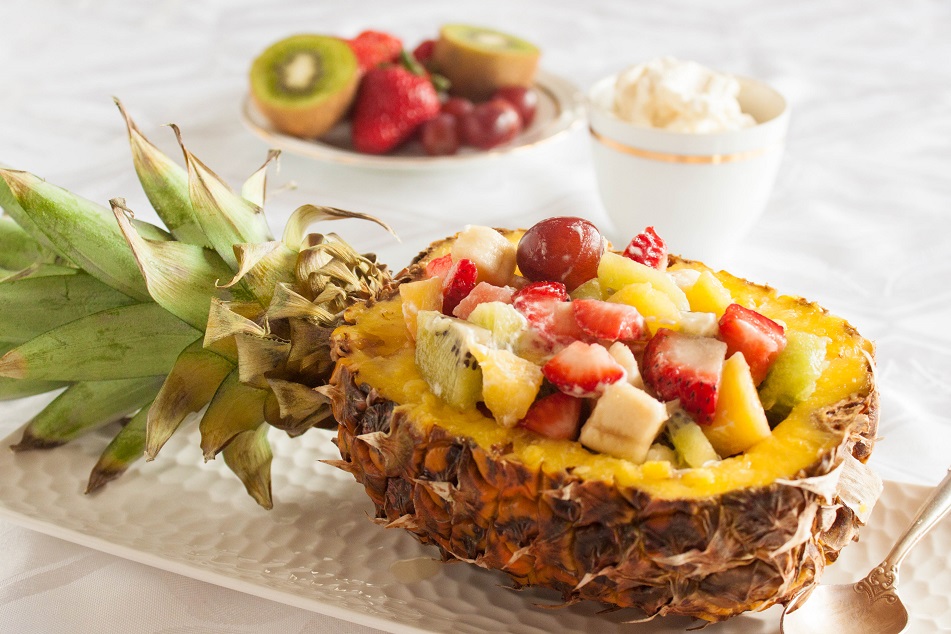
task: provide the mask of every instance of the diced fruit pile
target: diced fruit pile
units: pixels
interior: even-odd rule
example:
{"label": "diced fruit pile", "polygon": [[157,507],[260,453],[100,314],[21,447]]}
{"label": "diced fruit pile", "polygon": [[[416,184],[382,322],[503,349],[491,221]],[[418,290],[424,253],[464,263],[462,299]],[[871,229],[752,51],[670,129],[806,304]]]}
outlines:
{"label": "diced fruit pile", "polygon": [[561,217],[546,219],[527,230],[516,243],[489,227],[470,226],[458,235],[449,252],[427,261],[422,279],[400,285],[403,315],[415,347],[416,366],[434,394],[450,405],[464,409],[480,408],[504,427],[519,427],[552,439],[580,442],[585,448],[638,463],[667,462],[674,468],[693,468],[744,452],[771,435],[771,428],[812,393],[825,364],[826,340],[813,334],[789,330],[755,309],[735,302],[719,278],[703,267],[679,266],[669,271],[666,245],[650,226],[619,253],[609,250],[597,227],[583,218]]}
{"label": "diced fruit pile", "polygon": [[[337,123],[349,115],[353,149],[369,154],[386,154],[417,138],[426,155],[455,155],[463,145],[486,151],[511,141],[534,121],[539,96],[532,86],[540,50],[526,41],[502,32],[464,25],[445,25],[436,39],[422,41],[410,53],[396,36],[378,31],[364,31],[352,39],[342,40],[328,36],[294,36],[273,44],[256,60],[252,70],[252,95],[257,105],[279,130],[297,136],[322,137]],[[334,52],[308,48],[314,42]]]}

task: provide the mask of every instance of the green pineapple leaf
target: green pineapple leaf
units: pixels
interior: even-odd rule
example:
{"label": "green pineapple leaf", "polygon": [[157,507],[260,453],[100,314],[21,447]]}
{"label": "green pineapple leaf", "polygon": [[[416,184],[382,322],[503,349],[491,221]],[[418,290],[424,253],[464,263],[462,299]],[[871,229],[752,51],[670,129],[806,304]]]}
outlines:
{"label": "green pineapple leaf", "polygon": [[212,459],[242,432],[254,430],[265,420],[264,408],[268,395],[267,391],[242,384],[239,379],[237,370],[233,370],[220,385],[199,424],[201,436],[201,448],[206,460]]}
{"label": "green pineapple leaf", "polygon": [[247,491],[259,505],[269,510],[273,507],[271,484],[271,465],[273,456],[270,443],[267,438],[268,424],[261,424],[257,428],[239,433],[224,449],[222,453],[226,465],[241,479]]}
{"label": "green pineapple leaf", "polygon": [[232,362],[210,350],[204,348],[200,339],[182,350],[149,411],[146,433],[145,450],[148,460],[153,460],[164,445],[175,432],[188,415],[199,411],[209,403],[222,382],[235,367]]}
{"label": "green pineapple leaf", "polygon": [[236,194],[232,189],[188,150],[182,141],[180,130],[172,125],[183,151],[188,172],[189,194],[196,217],[211,245],[231,268],[237,270],[238,264],[233,248],[235,244],[265,242],[270,240],[271,236],[261,207]]}
{"label": "green pineapple leaf", "polygon": [[168,374],[180,351],[193,342],[201,333],[154,303],[143,303],[101,311],[54,328],[7,352],[0,360],[0,376],[22,379],[64,381],[98,381]]}
{"label": "green pineapple leaf", "polygon": [[18,223],[35,238],[42,234],[68,260],[111,287],[139,301],[149,301],[149,295],[132,253],[122,236],[111,212],[97,204],[72,194],[27,172],[0,169],[0,177],[6,184],[16,199],[17,206],[24,214],[14,216]]}
{"label": "green pineapple leaf", "polygon": [[176,239],[186,243],[209,247],[211,246],[195,216],[189,194],[188,173],[151,143],[140,131],[119,100],[114,99],[126,123],[135,170],[145,193],[158,216]]}
{"label": "green pineapple leaf", "polygon": [[0,305],[3,309],[0,313],[0,340],[21,344],[57,327],[94,313],[113,308],[134,304],[135,300],[113,289],[84,272],[71,269],[69,274],[63,275],[39,276],[0,281]]}
{"label": "green pineapple leaf", "polygon": [[149,376],[129,379],[102,381],[85,381],[74,384],[68,388],[30,421],[24,431],[20,442],[12,447],[15,451],[48,448],[62,445],[84,434],[127,416],[152,401],[161,386],[164,376]]}
{"label": "green pineapple leaf", "polygon": [[132,464],[142,458],[145,447],[146,425],[151,402],[143,406],[122,428],[116,435],[103,452],[91,471],[85,493],[93,493],[125,473]]}

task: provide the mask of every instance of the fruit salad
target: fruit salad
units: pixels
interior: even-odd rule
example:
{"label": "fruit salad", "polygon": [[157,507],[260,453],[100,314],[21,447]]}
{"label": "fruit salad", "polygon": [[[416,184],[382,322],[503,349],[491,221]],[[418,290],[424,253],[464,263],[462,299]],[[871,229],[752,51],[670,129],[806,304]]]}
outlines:
{"label": "fruit salad", "polygon": [[672,468],[700,467],[747,450],[771,435],[771,427],[811,394],[824,363],[826,340],[819,335],[786,330],[782,323],[738,302],[712,272],[678,261],[671,267],[664,240],[649,226],[619,252],[611,251],[598,229],[582,217],[555,217],[540,222],[514,239],[485,226],[470,226],[458,235],[449,252],[427,261],[424,278],[400,285],[404,321],[415,346],[416,366],[434,394],[459,409],[479,408],[503,427],[520,427],[549,438],[577,441],[587,449],[637,463],[666,462]]}
{"label": "fruit salad", "polygon": [[416,139],[424,152],[430,156],[455,155],[464,145],[484,151],[509,143],[533,123],[539,96],[533,87],[540,49],[520,38],[487,28],[454,24],[441,27],[438,38],[420,42],[410,53],[393,34],[370,30],[349,39],[320,35],[296,35],[272,44],[255,60],[251,70],[251,97],[258,108],[280,132],[306,138],[322,138],[340,122],[349,119],[351,146],[357,151],[370,154],[388,154]]}

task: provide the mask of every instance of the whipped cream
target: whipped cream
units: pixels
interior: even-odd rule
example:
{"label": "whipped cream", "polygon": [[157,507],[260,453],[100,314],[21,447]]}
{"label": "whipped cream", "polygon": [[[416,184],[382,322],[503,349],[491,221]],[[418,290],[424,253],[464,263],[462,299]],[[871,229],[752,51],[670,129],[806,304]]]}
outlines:
{"label": "whipped cream", "polygon": [[663,57],[630,68],[620,73],[615,85],[613,112],[621,119],[637,125],[678,132],[709,133],[735,130],[756,125],[755,119],[742,111],[737,98],[741,88],[736,77],[711,70],[695,62],[678,60],[671,57]]}

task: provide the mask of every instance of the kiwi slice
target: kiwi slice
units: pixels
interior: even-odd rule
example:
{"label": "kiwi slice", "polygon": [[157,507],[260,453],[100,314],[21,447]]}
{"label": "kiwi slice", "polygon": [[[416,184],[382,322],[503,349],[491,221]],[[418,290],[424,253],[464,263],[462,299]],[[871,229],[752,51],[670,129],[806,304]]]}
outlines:
{"label": "kiwi slice", "polygon": [[344,116],[354,97],[359,81],[359,71],[356,57],[347,43],[336,37],[307,34],[298,34],[274,43],[256,58],[250,70],[251,95],[256,106],[279,131],[298,137],[313,138],[323,135]]}
{"label": "kiwi slice", "polygon": [[482,397],[482,371],[469,348],[474,345],[487,345],[491,339],[491,332],[462,320],[445,316],[435,311],[419,311],[415,359],[421,374],[435,394],[451,405],[464,409],[472,409]]}
{"label": "kiwi slice", "polygon": [[541,52],[539,48],[523,39],[495,30],[463,24],[450,24],[442,27],[433,50],[432,62],[435,69],[450,80],[452,93],[478,102],[487,99],[501,86],[509,85],[532,86]]}

